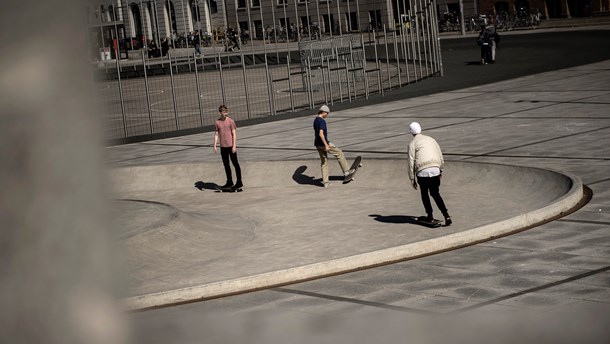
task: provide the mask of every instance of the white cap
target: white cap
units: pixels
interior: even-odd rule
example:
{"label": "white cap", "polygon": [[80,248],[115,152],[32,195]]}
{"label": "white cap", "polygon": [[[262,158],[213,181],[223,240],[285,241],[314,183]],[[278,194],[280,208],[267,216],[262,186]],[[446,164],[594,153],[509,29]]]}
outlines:
{"label": "white cap", "polygon": [[329,108],[327,105],[322,105],[319,109],[319,111],[326,112],[326,113],[330,113],[330,109]]}
{"label": "white cap", "polygon": [[410,133],[416,135],[417,134],[421,133],[422,130],[420,124],[417,122],[413,122],[409,125]]}

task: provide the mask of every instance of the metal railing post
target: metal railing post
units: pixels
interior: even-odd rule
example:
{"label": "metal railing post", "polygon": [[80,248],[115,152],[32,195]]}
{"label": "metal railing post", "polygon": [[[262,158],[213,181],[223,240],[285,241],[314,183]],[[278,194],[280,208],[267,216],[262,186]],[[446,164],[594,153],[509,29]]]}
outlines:
{"label": "metal railing post", "polygon": [[363,73],[365,80],[365,98],[368,99],[369,97],[369,88],[368,75],[366,65],[366,53],[364,47],[364,36],[365,35],[361,34],[362,55],[362,65]]}
{"label": "metal railing post", "polygon": [[221,87],[221,91],[223,102],[223,104],[227,105],[226,104],[226,97],[224,81],[222,63],[222,61],[220,53],[217,53],[218,62],[217,63],[219,67],[219,75]]}
{"label": "metal railing post", "polygon": [[267,56],[265,54],[265,68],[268,87],[269,107],[270,111],[270,115],[273,116],[275,115],[275,105],[274,107],[275,102],[274,95],[272,78],[270,75],[268,64]]}
{"label": "metal railing post", "polygon": [[400,63],[397,40],[396,31],[392,31],[394,47],[394,56],[396,61],[396,65],[398,77],[398,86],[402,88],[402,81]]}
{"label": "metal railing post", "polygon": [[124,133],[125,138],[128,137],[127,123],[126,119],[125,108],[123,92],[122,86],[121,73],[119,60],[117,57],[116,61],[117,77],[119,92],[119,93],[121,108],[122,119],[123,123]]}
{"label": "metal railing post", "polygon": [[325,104],[328,104],[328,97],[326,81],[326,75],[325,73],[323,60],[322,58],[321,64],[322,62],[321,67],[318,67],[318,71],[322,74],[322,82]]}
{"label": "metal railing post", "polygon": [[327,57],[327,75],[329,83],[330,102],[332,106],[333,104],[334,106],[334,100],[333,85],[331,71],[331,66],[330,59],[331,58]]}
{"label": "metal railing post", "polygon": [[306,70],[307,71],[306,80],[308,92],[309,106],[311,110],[314,106],[314,101],[313,88],[311,76],[311,60],[308,56]]}
{"label": "metal railing post", "polygon": [[142,50],[143,68],[144,72],[145,90],[146,95],[149,118],[150,133],[153,134],[154,132],[152,116],[152,112],[149,87],[147,73],[147,66],[145,52],[146,51]]}
{"label": "metal railing post", "polygon": [[404,58],[405,68],[407,81],[406,84],[408,85],[410,82],[410,76],[408,60],[407,46],[406,37],[406,31],[403,24],[401,26],[400,30],[401,34],[400,41],[401,42],[400,47],[402,51],[402,54]]}
{"label": "metal railing post", "polygon": [[429,38],[428,40],[429,32],[429,17],[427,14],[427,6],[425,6],[422,2],[422,12],[423,20],[426,25],[424,25],[425,30],[423,30],[422,34],[424,51],[424,55],[426,71],[426,77],[430,75],[428,62],[429,49],[430,51],[429,44]]}
{"label": "metal railing post", "polygon": [[247,77],[246,69],[245,64],[245,60],[243,52],[240,52],[241,59],[242,69],[244,84],[244,88],[246,100],[247,115],[249,120],[251,117],[251,113],[249,95]]}
{"label": "metal railing post", "polygon": [[[438,29],[438,25],[434,25],[432,29],[434,34],[435,39],[435,48],[437,51],[437,60],[438,68],[440,72],[440,75],[443,76],[444,74],[442,59],[441,49],[440,44],[440,39]],[[436,11],[436,1],[432,1],[433,7],[432,5],[432,10],[434,14],[434,18],[438,18],[438,14]]]}
{"label": "metal railing post", "polygon": [[340,102],[343,103],[343,89],[340,70],[341,70],[340,64],[340,60],[338,50],[338,48],[335,48],[335,58],[337,66],[336,70],[337,74],[337,78],[339,87],[340,98]]}
{"label": "metal railing post", "polygon": [[351,84],[350,79],[348,62],[346,58],[344,56],[343,60],[345,68],[344,67],[346,80],[347,85],[348,99],[350,103],[352,101],[351,94]]}
{"label": "metal railing post", "polygon": [[377,38],[377,31],[373,29],[373,43],[375,59],[376,67],[377,71],[378,87],[378,91],[383,97],[383,89],[381,80],[381,76],[380,61],[378,55],[378,50],[377,43],[378,45]]}
{"label": "metal railing post", "polygon": [[[200,88],[198,71],[197,60],[196,52],[193,52],[193,55],[195,63],[195,78],[197,95],[198,105],[199,110],[201,127],[205,126],[204,125],[204,118],[202,106],[202,101],[201,99],[203,95]],[[203,58],[201,58],[202,67],[203,65]],[[203,67],[202,70],[203,72]]]}
{"label": "metal railing post", "polygon": [[354,97],[354,101],[357,97],[357,90],[356,73],[355,58],[354,56],[353,45],[350,39],[349,46],[350,52],[349,56],[350,56],[351,71],[351,75],[353,84]]}
{"label": "metal railing post", "polygon": [[176,130],[180,130],[178,113],[176,104],[176,100],[175,85],[173,72],[171,55],[173,55],[169,52],[168,51],[169,59],[170,79],[171,83],[172,93],[173,106],[174,110],[176,127]]}
{"label": "metal railing post", "polygon": [[392,87],[391,76],[390,68],[389,55],[388,43],[387,32],[386,26],[384,24],[384,41],[385,45],[386,61],[386,66],[388,77],[388,81],[389,85],[388,89],[391,89]]}
{"label": "metal railing post", "polygon": [[288,78],[289,90],[291,107],[291,111],[294,112],[294,96],[292,83],[291,76],[290,57],[291,56],[287,56],[287,66]]}

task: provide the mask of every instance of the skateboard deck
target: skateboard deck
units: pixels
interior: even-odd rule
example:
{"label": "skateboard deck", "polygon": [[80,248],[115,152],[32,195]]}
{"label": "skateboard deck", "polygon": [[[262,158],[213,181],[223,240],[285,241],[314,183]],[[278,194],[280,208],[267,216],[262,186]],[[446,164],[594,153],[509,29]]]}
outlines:
{"label": "skateboard deck", "polygon": [[355,162],[351,165],[350,169],[353,169],[353,172],[345,176],[344,179],[343,184],[349,183],[350,181],[354,180],[354,177],[359,168],[362,167],[362,160],[361,156],[357,156],[354,161]]}
{"label": "skateboard deck", "polygon": [[434,219],[431,221],[426,221],[426,216],[419,216],[421,217],[416,217],[415,219],[417,223],[425,226],[433,228],[437,228],[442,226],[442,221],[440,220]]}
{"label": "skateboard deck", "polygon": [[241,192],[243,191],[242,187],[236,188],[232,187],[226,188],[222,188],[221,186],[217,186],[216,189],[217,191],[222,192]]}

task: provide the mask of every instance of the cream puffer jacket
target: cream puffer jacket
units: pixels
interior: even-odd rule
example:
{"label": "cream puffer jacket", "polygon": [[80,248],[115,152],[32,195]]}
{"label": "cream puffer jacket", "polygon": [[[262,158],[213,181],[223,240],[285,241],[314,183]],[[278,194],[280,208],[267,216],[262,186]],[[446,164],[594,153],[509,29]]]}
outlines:
{"label": "cream puffer jacket", "polygon": [[436,140],[431,137],[421,134],[415,135],[408,148],[409,177],[412,182],[415,178],[417,172],[423,169],[431,167],[438,167],[442,170],[444,163],[444,161],[441,149]]}

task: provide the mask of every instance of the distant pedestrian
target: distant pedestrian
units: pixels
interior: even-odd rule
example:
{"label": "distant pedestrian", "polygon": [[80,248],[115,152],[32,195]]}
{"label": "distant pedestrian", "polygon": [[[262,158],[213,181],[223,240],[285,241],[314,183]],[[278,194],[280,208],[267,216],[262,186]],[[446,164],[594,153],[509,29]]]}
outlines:
{"label": "distant pedestrian", "polygon": [[327,105],[323,105],[319,108],[318,115],[313,122],[314,136],[314,144],[319,154],[321,161],[322,182],[324,187],[328,187],[330,185],[329,178],[328,153],[330,153],[338,159],[338,162],[343,172],[344,176],[350,172],[348,165],[343,152],[340,148],[331,143],[328,138],[328,133],[326,120],[325,120],[330,113],[330,109]]}
{"label": "distant pedestrian", "polygon": [[161,55],[161,53],[154,40],[153,40],[148,43],[148,56],[149,58],[160,57]]}
{"label": "distant pedestrian", "polygon": [[[226,31],[225,36],[226,40],[225,45],[225,52],[230,51],[234,51],[235,49],[239,50],[240,49],[239,45],[239,41],[237,33],[232,27],[228,27]],[[228,45],[232,44],[232,46],[231,47]]]}
{"label": "distant pedestrian", "polygon": [[493,25],[489,25],[484,29],[488,32],[487,33],[491,38],[491,59],[489,63],[495,63],[496,59],[496,50],[500,41],[500,36],[497,32],[497,28]]}
{"label": "distant pedestrian", "polygon": [[495,63],[495,49],[498,42],[499,44],[500,38],[496,31],[495,27],[492,25],[486,26],[481,24],[479,35],[477,38],[477,43],[481,49],[481,65]]}
{"label": "distant pedestrian", "polygon": [[[237,145],[236,124],[229,116],[228,106],[222,105],[218,109],[220,116],[215,123],[214,146],[214,153],[218,153],[217,146],[220,143],[220,150],[226,176],[226,183],[220,188],[227,189],[229,188],[238,189],[243,188],[241,170],[238,160],[237,153]],[[233,183],[232,173],[229,161],[232,163],[235,170],[236,178],[236,184]]]}
{"label": "distant pedestrian", "polygon": [[414,189],[417,190],[419,184],[422,202],[424,206],[427,216],[426,221],[431,223],[434,219],[433,214],[433,209],[430,200],[431,195],[445,219],[445,225],[450,225],[452,221],[439,190],[441,182],[442,170],[444,163],[443,155],[441,149],[436,140],[431,137],[421,134],[422,129],[419,123],[414,122],[409,125],[410,133],[414,136],[408,147],[408,161],[409,167],[408,174]]}
{"label": "distant pedestrian", "polygon": [[201,56],[201,39],[199,31],[195,31],[193,38],[193,42],[195,50],[195,52],[197,56]]}
{"label": "distant pedestrian", "polygon": [[167,56],[169,49],[169,42],[167,38],[168,37],[163,37],[161,41],[161,54],[163,57]]}

